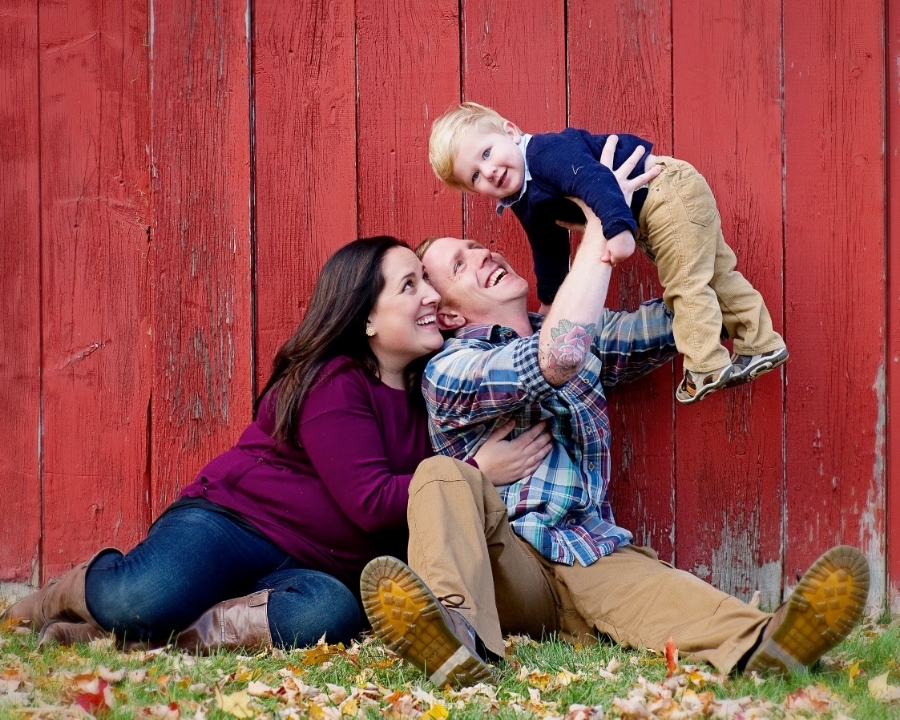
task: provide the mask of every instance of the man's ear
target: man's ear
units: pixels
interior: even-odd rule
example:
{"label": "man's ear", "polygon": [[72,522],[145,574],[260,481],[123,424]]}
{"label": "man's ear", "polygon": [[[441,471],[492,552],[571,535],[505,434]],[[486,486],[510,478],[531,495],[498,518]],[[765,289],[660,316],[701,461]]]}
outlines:
{"label": "man's ear", "polygon": [[505,132],[517,145],[521,140],[522,134],[518,127],[515,124],[508,120],[505,120],[503,127]]}
{"label": "man's ear", "polygon": [[465,325],[465,318],[451,308],[442,308],[437,311],[436,318],[439,329],[443,331],[450,331],[455,330]]}

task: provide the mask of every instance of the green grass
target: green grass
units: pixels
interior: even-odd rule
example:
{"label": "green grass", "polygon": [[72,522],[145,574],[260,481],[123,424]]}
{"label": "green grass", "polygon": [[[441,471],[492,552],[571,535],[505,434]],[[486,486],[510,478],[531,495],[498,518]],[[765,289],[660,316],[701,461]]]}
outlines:
{"label": "green grass", "polygon": [[[224,652],[206,658],[171,651],[118,653],[109,640],[71,647],[36,648],[36,636],[0,630],[0,720],[41,718],[85,718],[79,699],[96,715],[114,720],[138,718],[231,720],[235,717],[284,719],[357,717],[366,718],[423,717],[427,720],[442,720],[448,710],[451,718],[577,717],[571,705],[600,706],[602,711],[583,711],[581,718],[638,717],[641,709],[657,712],[643,717],[727,717],[728,701],[742,699],[743,717],[803,717],[900,718],[900,699],[886,703],[869,695],[868,680],[887,671],[890,685],[900,685],[900,620],[861,627],[812,670],[788,678],[718,677],[705,665],[691,676],[689,667],[670,681],[675,697],[665,698],[666,659],[650,652],[623,649],[610,644],[575,646],[555,641],[539,642],[513,637],[508,657],[496,668],[496,684],[473,691],[456,692],[432,686],[423,675],[370,639],[350,648],[331,647],[287,653],[276,651],[250,656]],[[101,692],[90,703],[90,692],[99,690],[98,674],[110,680],[105,699]],[[641,698],[624,705],[640,685],[648,690]],[[274,697],[256,696],[265,685],[279,693]],[[854,665],[860,673],[851,681]],[[231,703],[232,713],[220,708]]]}

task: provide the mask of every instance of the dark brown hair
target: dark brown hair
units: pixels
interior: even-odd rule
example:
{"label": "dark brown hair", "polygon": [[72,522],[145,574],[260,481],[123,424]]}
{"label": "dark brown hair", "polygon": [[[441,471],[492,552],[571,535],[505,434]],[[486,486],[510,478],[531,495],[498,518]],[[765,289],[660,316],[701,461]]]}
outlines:
{"label": "dark brown hair", "polygon": [[[282,346],[274,359],[272,373],[254,406],[254,419],[265,396],[271,389],[277,393],[274,438],[277,442],[297,442],[297,421],[298,411],[324,365],[337,356],[347,356],[374,377],[379,377],[379,365],[365,334],[366,322],[385,284],[382,267],[384,257],[391,248],[409,246],[390,235],[356,240],[337,250],[326,262],[319,276],[305,316],[296,331]],[[425,358],[407,368],[407,385],[414,397],[422,398],[418,385],[425,362]]]}

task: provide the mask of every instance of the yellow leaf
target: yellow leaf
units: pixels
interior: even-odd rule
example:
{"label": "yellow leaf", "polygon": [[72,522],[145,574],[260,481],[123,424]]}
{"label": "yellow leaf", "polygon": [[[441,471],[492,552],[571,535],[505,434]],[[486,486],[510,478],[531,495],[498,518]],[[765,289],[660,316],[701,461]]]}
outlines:
{"label": "yellow leaf", "polygon": [[420,720],[445,720],[449,717],[449,712],[446,707],[441,704],[435,704],[420,716]]}
{"label": "yellow leaf", "polygon": [[860,671],[859,662],[857,661],[848,666],[849,682],[849,686],[852,687],[854,686],[854,679],[859,675]]}
{"label": "yellow leaf", "polygon": [[223,695],[217,687],[215,693],[216,705],[223,711],[233,715],[238,718],[247,719],[255,716],[255,712],[249,707],[250,697],[247,691],[241,691],[233,693],[229,695]]}
{"label": "yellow leaf", "polygon": [[308,707],[308,713],[311,720],[325,720],[325,716],[324,709],[319,704],[311,703]]}
{"label": "yellow leaf", "polygon": [[340,705],[340,709],[343,715],[346,715],[352,717],[356,717],[358,713],[359,709],[358,704],[355,699],[347,699]]}

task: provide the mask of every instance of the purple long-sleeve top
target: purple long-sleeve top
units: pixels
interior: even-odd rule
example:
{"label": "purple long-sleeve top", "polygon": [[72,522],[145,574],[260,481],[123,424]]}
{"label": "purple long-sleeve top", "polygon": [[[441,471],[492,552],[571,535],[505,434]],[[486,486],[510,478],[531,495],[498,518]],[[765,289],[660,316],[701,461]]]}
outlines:
{"label": "purple long-sleeve top", "polygon": [[433,453],[428,439],[425,406],[412,403],[406,392],[389,387],[343,356],[327,363],[299,411],[297,444],[283,444],[276,449],[274,441],[274,399],[270,394],[261,403],[257,418],[243,433],[235,446],[206,465],[180,496],[204,498],[236,512],[307,568],[328,572],[356,590],[362,568],[371,559],[385,553],[405,558],[408,535],[406,516],[409,483],[418,464]]}

